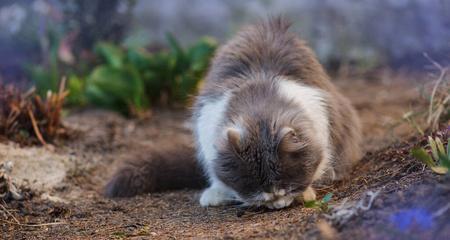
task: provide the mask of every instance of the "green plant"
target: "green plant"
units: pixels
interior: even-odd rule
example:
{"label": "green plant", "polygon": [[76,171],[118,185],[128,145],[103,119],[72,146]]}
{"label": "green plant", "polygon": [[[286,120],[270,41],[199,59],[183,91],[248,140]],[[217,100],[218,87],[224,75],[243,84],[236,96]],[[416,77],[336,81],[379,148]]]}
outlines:
{"label": "green plant", "polygon": [[37,91],[42,97],[49,91],[57,90],[58,80],[64,75],[68,76],[67,86],[69,93],[67,104],[81,106],[88,104],[114,110],[127,115],[139,115],[147,110],[151,104],[185,105],[190,95],[194,94],[207,69],[211,57],[217,45],[215,41],[209,38],[203,38],[190,47],[183,48],[172,35],[167,35],[169,49],[153,53],[141,48],[124,48],[109,42],[101,42],[96,44],[94,51],[96,57],[88,63],[81,61],[75,66],[68,66],[58,61],[58,49],[59,43],[56,38],[52,41],[50,55],[48,63],[41,66],[35,66],[29,67],[31,76],[34,81]]}
{"label": "green plant", "polygon": [[211,57],[216,47],[216,42],[210,38],[203,38],[194,45],[184,50],[172,35],[168,35],[168,39],[171,51],[169,52],[166,64],[166,69],[159,67],[154,68],[155,72],[167,72],[163,74],[168,78],[164,79],[167,84],[165,91],[168,91],[169,100],[174,101],[179,101],[184,103],[187,99],[189,95],[195,91],[199,82],[207,69]]}
{"label": "green plant", "polygon": [[67,101],[66,101],[68,105],[77,106],[82,106],[86,105],[88,101],[86,97],[85,90],[86,92],[86,83],[85,79],[74,74],[70,74],[68,80],[68,85],[67,87],[69,94],[67,97]]}
{"label": "green plant", "polygon": [[431,168],[431,170],[438,174],[445,174],[449,173],[450,165],[450,146],[449,142],[450,138],[447,140],[447,147],[445,148],[443,143],[441,139],[437,137],[434,140],[430,135],[428,138],[428,144],[431,149],[431,155],[422,147],[413,148],[411,152],[413,156],[422,162],[426,165]]}
{"label": "green plant", "polygon": [[304,202],[304,207],[309,208],[315,208],[319,209],[323,211],[327,211],[329,210],[329,206],[328,204],[331,199],[333,195],[332,193],[328,193],[320,200],[316,200],[308,201]]}
{"label": "green plant", "polygon": [[124,50],[109,43],[101,43],[96,46],[95,52],[103,59],[104,63],[95,67],[92,71],[86,78],[86,96],[89,102],[98,106],[119,111],[126,114],[139,113],[148,107],[148,101],[145,95],[144,88],[144,83],[138,70],[127,58]]}
{"label": "green plant", "polygon": [[172,35],[168,35],[167,37],[171,51],[162,51],[152,54],[141,54],[137,51],[132,49],[128,51],[128,57],[142,74],[146,92],[152,102],[157,102],[165,104],[186,103],[190,95],[195,93],[199,83],[206,71],[211,57],[217,45],[215,41],[210,38],[202,38],[192,46],[187,48],[182,48],[176,39]]}
{"label": "green plant", "polygon": [[205,37],[189,48],[183,49],[173,36],[169,35],[168,39],[171,51],[163,51],[151,54],[141,49],[124,49],[109,43],[99,43],[94,51],[100,56],[104,63],[94,68],[92,72],[86,77],[86,95],[89,102],[99,106],[116,110],[128,114],[135,114],[143,111],[149,107],[150,103],[166,103],[173,104],[178,103],[185,104],[189,96],[195,92],[208,66],[211,57],[216,47],[216,42]]}
{"label": "green plant", "polygon": [[60,69],[60,65],[58,60],[58,56],[59,40],[55,33],[50,31],[48,35],[49,44],[48,55],[46,59],[47,61],[41,65],[27,65],[26,68],[36,88],[37,93],[42,97],[45,97],[48,91],[54,92],[58,90],[58,83],[62,76]]}

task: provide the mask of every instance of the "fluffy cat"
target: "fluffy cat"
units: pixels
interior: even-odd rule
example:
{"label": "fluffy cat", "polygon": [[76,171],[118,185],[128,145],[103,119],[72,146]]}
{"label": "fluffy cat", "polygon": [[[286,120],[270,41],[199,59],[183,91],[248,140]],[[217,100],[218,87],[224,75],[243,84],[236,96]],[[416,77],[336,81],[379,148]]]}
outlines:
{"label": "fluffy cat", "polygon": [[230,201],[238,201],[248,205],[264,205],[275,208],[280,208],[290,205],[295,198],[301,195],[307,200],[315,199],[315,193],[310,184],[324,178],[335,179],[340,178],[348,172],[353,164],[361,158],[360,141],[361,137],[359,120],[349,101],[340,94],[332,84],[311,50],[293,34],[288,32],[289,24],[281,19],[277,18],[244,29],[218,51],[212,64],[203,89],[198,96],[194,111],[195,135],[197,142],[198,157],[208,177],[210,185],[202,194],[200,201],[201,206],[214,206],[224,204]]}
{"label": "fluffy cat", "polygon": [[[323,179],[341,179],[361,157],[361,134],[359,120],[355,111],[347,99],[338,92],[308,46],[288,30],[290,24],[280,18],[274,18],[245,28],[217,51],[207,76],[204,86],[196,99],[193,112],[194,132],[198,160],[205,174],[209,184],[200,197],[200,205],[205,206],[215,206],[238,201],[246,205],[262,205],[272,208],[282,208],[288,206],[298,197],[308,200],[316,199],[312,184]],[[125,189],[133,184],[133,178],[148,179],[147,185],[164,184],[153,181],[150,176],[141,174],[137,177],[124,176],[120,169],[117,175],[109,185],[109,193],[120,192],[113,189]],[[155,161],[145,161],[148,166]],[[120,196],[120,194],[107,194],[111,196]],[[181,159],[177,164],[183,164]]]}

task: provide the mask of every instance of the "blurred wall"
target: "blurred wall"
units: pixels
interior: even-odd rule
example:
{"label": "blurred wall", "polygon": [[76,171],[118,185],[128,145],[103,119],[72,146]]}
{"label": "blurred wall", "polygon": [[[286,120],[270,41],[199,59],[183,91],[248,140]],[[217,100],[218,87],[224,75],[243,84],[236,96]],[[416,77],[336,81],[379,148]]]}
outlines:
{"label": "blurred wall", "polygon": [[444,61],[450,57],[450,0],[313,0],[226,0],[171,0],[169,1],[139,1],[135,9],[135,15],[138,26],[145,30],[140,32],[140,36],[144,36],[154,41],[164,41],[165,32],[171,32],[185,42],[191,42],[202,35],[211,35],[221,40],[228,38],[242,23],[249,22],[264,16],[282,14],[294,22],[293,29],[301,34],[315,49],[322,61],[328,62],[337,61],[356,61],[368,65],[386,62],[394,67],[407,66],[421,68],[426,62],[421,53],[427,52],[436,59]]}
{"label": "blurred wall", "polygon": [[[185,46],[204,35],[209,35],[223,41],[230,37],[242,24],[252,22],[270,15],[283,15],[293,21],[293,30],[299,33],[315,50],[323,63],[329,65],[347,63],[356,64],[360,67],[369,68],[382,64],[397,67],[405,66],[420,70],[428,63],[421,53],[426,52],[436,60],[447,64],[450,57],[450,0],[282,0],[150,0],[96,0],[0,0],[0,72],[0,76],[13,76],[10,78],[23,78],[22,69],[26,63],[45,63],[50,47],[47,31],[51,30],[62,39],[68,39],[74,31],[78,34],[77,39],[87,35],[112,36],[120,35],[118,38],[107,38],[119,41],[125,36],[124,45],[145,45],[157,43],[165,43],[165,33],[172,32]],[[101,11],[100,3],[109,5],[108,11]],[[81,9],[91,9],[79,12],[74,6],[86,6]],[[107,29],[112,29],[112,34],[107,33]],[[99,18],[102,13],[109,16]],[[98,6],[94,8],[87,8],[92,5]]]}

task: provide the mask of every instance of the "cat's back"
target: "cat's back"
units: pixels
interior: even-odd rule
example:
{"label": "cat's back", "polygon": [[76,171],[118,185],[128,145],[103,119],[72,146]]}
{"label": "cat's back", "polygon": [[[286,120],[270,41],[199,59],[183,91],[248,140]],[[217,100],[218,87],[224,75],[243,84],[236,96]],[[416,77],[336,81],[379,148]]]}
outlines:
{"label": "cat's back", "polygon": [[268,80],[279,77],[288,78],[299,82],[303,84],[312,86],[329,91],[333,91],[334,89],[321,65],[317,60],[315,55],[309,47],[293,33],[289,31],[290,23],[282,18],[273,18],[266,21],[262,21],[257,24],[246,26],[232,39],[226,44],[219,48],[213,61],[206,79],[205,87],[203,93],[223,92],[223,90],[239,87],[243,84],[248,81]]}

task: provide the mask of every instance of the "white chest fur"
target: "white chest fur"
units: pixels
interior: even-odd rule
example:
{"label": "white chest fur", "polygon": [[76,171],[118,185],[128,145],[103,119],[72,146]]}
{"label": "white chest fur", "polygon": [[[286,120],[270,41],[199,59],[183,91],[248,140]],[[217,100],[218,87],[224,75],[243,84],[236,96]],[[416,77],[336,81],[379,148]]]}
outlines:
{"label": "white chest fur", "polygon": [[220,125],[223,123],[224,117],[228,104],[230,98],[230,94],[225,94],[217,100],[207,103],[200,109],[199,116],[195,125],[197,138],[197,142],[201,157],[200,158],[202,164],[204,168],[207,172],[210,180],[215,180],[215,175],[212,169],[212,162],[217,156],[217,151],[215,145],[216,142],[221,133]]}

